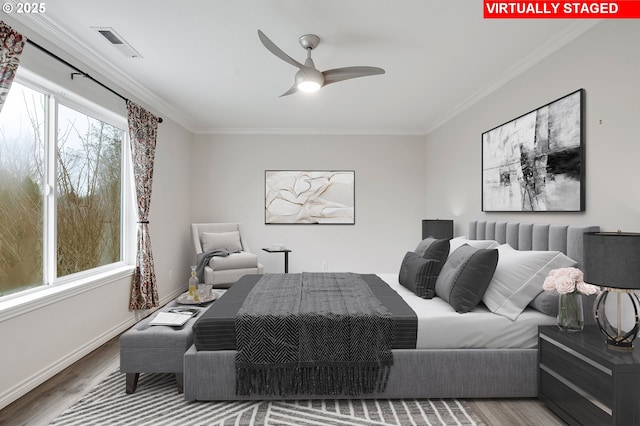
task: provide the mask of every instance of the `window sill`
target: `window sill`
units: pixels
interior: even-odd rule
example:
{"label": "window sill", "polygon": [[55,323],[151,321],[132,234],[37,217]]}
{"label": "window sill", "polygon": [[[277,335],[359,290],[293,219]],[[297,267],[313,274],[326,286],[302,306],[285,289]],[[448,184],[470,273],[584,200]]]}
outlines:
{"label": "window sill", "polygon": [[113,282],[133,275],[134,266],[128,265],[122,267],[97,274],[70,282],[49,287],[21,296],[13,298],[0,302],[0,323],[9,319],[58,302]]}

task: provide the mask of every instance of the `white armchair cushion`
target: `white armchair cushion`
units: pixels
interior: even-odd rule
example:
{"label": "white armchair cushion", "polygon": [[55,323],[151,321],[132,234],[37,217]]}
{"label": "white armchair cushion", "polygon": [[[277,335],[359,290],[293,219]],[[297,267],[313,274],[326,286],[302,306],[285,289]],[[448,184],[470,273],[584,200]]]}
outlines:
{"label": "white armchair cushion", "polygon": [[203,232],[201,235],[201,243],[203,252],[206,253],[214,250],[223,249],[231,251],[238,251],[242,250],[239,231],[230,231],[232,232],[209,233]]}
{"label": "white armchair cushion", "polygon": [[235,269],[256,268],[258,267],[258,258],[255,254],[247,252],[242,252],[238,253],[233,253],[226,257],[214,256],[210,259],[209,265],[214,271],[229,270]]}

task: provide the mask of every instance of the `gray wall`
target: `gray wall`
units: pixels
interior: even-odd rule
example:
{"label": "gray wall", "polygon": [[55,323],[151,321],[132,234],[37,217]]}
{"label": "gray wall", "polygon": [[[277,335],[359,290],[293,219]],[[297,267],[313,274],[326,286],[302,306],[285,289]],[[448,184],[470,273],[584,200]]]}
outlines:
{"label": "gray wall", "polygon": [[[640,37],[640,20],[608,20],[598,25],[581,37],[550,56],[482,101],[427,136],[426,165],[425,173],[427,202],[426,216],[455,218],[456,235],[467,234],[467,222],[472,219],[589,224],[599,225],[605,230],[640,231],[640,167],[636,166],[640,154],[640,83],[640,52],[636,44]],[[586,212],[579,213],[481,213],[481,133],[580,88],[585,88],[586,95]],[[444,157],[452,160],[443,164]]]}
{"label": "gray wall", "polygon": [[[279,242],[294,250],[290,255],[290,272],[321,271],[323,262],[327,262],[329,271],[378,272],[397,272],[405,251],[414,249],[420,240],[422,216],[425,210],[424,155],[424,137],[410,136],[260,135],[201,135],[196,137],[192,152],[193,222],[242,222],[244,233],[253,252],[257,253],[267,272],[282,272],[283,265],[282,254],[266,254],[260,249]],[[264,225],[264,172],[269,169],[282,170],[344,169],[355,170],[356,225]]]}

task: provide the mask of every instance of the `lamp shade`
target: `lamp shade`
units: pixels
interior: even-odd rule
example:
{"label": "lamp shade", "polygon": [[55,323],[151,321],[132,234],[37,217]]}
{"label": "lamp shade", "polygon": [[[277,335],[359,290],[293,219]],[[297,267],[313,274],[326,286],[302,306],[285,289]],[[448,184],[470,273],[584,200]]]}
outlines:
{"label": "lamp shade", "polygon": [[453,220],[445,220],[436,219],[432,220],[422,220],[422,238],[424,239],[430,237],[438,239],[449,239],[453,238]]}
{"label": "lamp shade", "polygon": [[640,233],[617,233],[592,232],[584,234],[583,258],[584,262],[584,281],[591,284],[606,287],[622,289],[640,289]]}

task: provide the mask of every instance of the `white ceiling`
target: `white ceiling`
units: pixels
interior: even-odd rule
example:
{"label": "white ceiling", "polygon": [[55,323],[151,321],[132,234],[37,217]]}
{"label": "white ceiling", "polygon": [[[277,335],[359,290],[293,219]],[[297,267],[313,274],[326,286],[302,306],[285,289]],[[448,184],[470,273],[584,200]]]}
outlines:
{"label": "white ceiling", "polygon": [[[595,25],[598,21],[556,20],[483,20],[481,0],[327,0],[319,1],[285,0],[47,0],[45,14],[12,16],[78,59],[97,69],[160,116],[173,119],[194,133],[335,133],[358,134],[426,134]],[[312,56],[319,70],[348,66],[364,65],[383,67],[387,74],[354,79],[330,85],[313,94],[297,94],[279,98],[292,84],[296,69],[273,55],[263,47],[256,34],[259,28],[289,55],[302,62],[306,54],[298,43],[299,35],[315,33],[322,39]],[[93,27],[111,27],[139,52],[143,58],[127,58],[104,39]]]}

